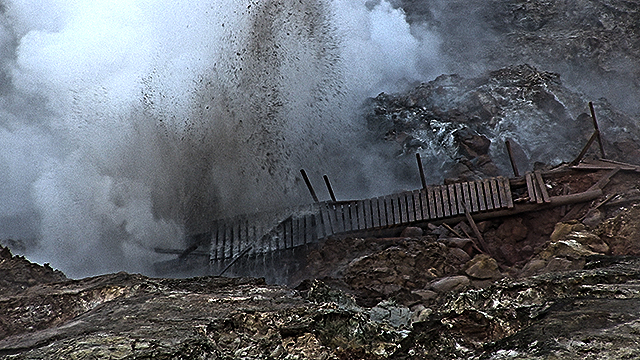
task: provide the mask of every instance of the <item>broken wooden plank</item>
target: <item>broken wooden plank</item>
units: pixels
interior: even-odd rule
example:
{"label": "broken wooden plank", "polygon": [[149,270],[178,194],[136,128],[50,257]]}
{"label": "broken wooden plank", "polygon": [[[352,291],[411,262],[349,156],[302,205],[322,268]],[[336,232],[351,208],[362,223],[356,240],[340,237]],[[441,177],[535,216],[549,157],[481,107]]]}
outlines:
{"label": "broken wooden plank", "polygon": [[536,202],[535,192],[532,177],[530,172],[527,172],[525,175],[528,197],[529,195],[530,202]]}
{"label": "broken wooden plank", "polygon": [[471,227],[481,246],[483,251],[488,253],[488,247],[485,242],[483,237],[470,213],[468,206],[465,204],[463,204],[465,217],[466,217],[468,222]]}
{"label": "broken wooden plank", "polygon": [[574,166],[578,164],[586,154],[588,150],[592,145],[595,140],[599,137],[599,132],[596,130],[591,136],[588,141],[579,154],[571,163],[570,161],[570,165],[574,165]]}
{"label": "broken wooden plank", "polygon": [[547,203],[550,202],[549,195],[544,181],[540,172],[541,171],[535,171],[534,173],[536,181],[539,186],[542,197],[543,202]]}

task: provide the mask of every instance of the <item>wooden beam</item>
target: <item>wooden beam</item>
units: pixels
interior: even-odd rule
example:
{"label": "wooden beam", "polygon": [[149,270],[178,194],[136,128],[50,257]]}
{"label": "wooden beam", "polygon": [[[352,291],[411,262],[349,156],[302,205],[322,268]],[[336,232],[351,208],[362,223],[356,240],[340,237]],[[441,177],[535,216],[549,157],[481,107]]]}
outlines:
{"label": "wooden beam", "polygon": [[592,102],[589,102],[589,106],[593,122],[594,128],[597,134],[597,137],[601,154],[601,157],[604,158],[606,157],[601,136],[601,135],[597,121],[595,112],[594,107]]}

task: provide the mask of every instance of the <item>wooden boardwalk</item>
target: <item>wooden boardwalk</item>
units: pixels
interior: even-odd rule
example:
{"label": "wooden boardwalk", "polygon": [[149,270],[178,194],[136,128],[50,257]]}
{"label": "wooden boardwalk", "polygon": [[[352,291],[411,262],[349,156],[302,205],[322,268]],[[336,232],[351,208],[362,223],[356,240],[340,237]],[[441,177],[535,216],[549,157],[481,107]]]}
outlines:
{"label": "wooden boardwalk", "polygon": [[[509,179],[502,177],[444,185],[429,186],[423,189],[398,193],[381,197],[353,201],[323,202],[287,210],[279,216],[254,215],[237,217],[215,221],[212,225],[210,255],[210,261],[222,261],[236,257],[242,254],[255,255],[298,247],[335,235],[367,231],[459,216],[465,214],[465,206],[471,214],[510,208],[514,207]],[[531,193],[535,194],[536,174],[531,175],[527,174],[527,185],[531,179]],[[537,190],[541,193],[539,199],[544,202],[546,190],[542,191],[538,185]]]}

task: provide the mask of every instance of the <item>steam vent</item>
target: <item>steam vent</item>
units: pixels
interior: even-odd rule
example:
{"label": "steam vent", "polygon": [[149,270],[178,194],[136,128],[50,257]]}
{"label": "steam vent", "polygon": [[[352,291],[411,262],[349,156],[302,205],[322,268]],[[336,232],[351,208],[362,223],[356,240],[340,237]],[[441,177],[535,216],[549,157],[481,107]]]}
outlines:
{"label": "steam vent", "polygon": [[0,359],[640,359],[637,333],[640,319],[640,9],[634,1],[404,0],[228,0],[87,2],[46,1],[36,6],[13,0],[0,0],[0,339]]}

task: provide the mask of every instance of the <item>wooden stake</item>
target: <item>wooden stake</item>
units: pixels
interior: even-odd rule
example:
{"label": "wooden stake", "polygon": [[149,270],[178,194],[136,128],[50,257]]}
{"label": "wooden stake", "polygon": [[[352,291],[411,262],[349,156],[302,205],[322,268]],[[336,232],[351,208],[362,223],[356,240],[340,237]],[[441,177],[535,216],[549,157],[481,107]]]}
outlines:
{"label": "wooden stake", "polygon": [[488,253],[488,248],[481,233],[478,228],[473,218],[470,213],[468,208],[465,202],[461,201],[464,208],[465,215],[470,225],[482,248],[482,250]]}
{"label": "wooden stake", "polygon": [[593,122],[594,127],[597,133],[598,140],[601,154],[602,158],[606,158],[606,157],[603,145],[599,128],[596,118],[594,107],[592,102],[589,102],[589,106]]}
{"label": "wooden stake", "polygon": [[416,157],[418,165],[420,176],[423,190],[427,188],[426,181],[423,169],[423,166],[420,155],[419,153],[416,153]]}
{"label": "wooden stake", "polygon": [[300,171],[303,178],[314,201],[314,202],[318,203],[319,201],[317,196],[306,173],[304,169],[301,169]]}
{"label": "wooden stake", "polygon": [[599,133],[596,129],[592,135],[578,156],[578,157],[571,162],[570,165],[574,166],[578,164],[582,159],[588,150],[596,139],[597,138],[599,138]]}
{"label": "wooden stake", "polygon": [[510,161],[514,174],[515,177],[519,177],[519,173],[514,159],[512,151],[511,144],[509,140],[506,140],[505,142],[507,149]]}
{"label": "wooden stake", "polygon": [[327,175],[323,175],[323,178],[325,182],[327,188],[331,198],[333,202],[335,202],[337,201],[331,185],[329,179]]}

